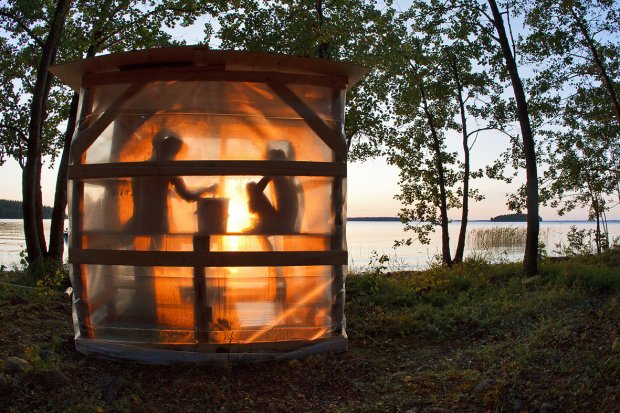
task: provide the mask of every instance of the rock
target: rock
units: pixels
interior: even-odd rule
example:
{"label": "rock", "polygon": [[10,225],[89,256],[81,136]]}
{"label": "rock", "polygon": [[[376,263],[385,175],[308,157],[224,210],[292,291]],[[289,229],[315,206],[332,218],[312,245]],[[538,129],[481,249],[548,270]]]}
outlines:
{"label": "rock", "polygon": [[485,379],[478,384],[473,390],[473,393],[477,394],[482,393],[488,391],[492,389],[496,386],[496,383],[494,379]]}
{"label": "rock", "polygon": [[38,370],[31,373],[32,381],[46,389],[58,389],[63,387],[69,384],[69,379],[57,368],[48,369]]}
{"label": "rock", "polygon": [[16,357],[8,357],[4,363],[4,370],[9,373],[20,373],[30,369],[31,367],[30,363],[23,359]]}
{"label": "rock", "polygon": [[611,350],[615,352],[619,352],[620,350],[620,337],[616,337],[613,341],[611,346]]}
{"label": "rock", "polygon": [[554,407],[552,404],[548,403],[544,403],[541,405],[540,412],[541,413],[551,413],[554,411]]}
{"label": "rock", "polygon": [[523,409],[523,403],[520,399],[516,399],[513,404],[513,408],[512,406],[513,412],[518,413],[522,411]]}
{"label": "rock", "polygon": [[101,392],[101,396],[104,401],[113,401],[117,399],[119,391],[128,384],[125,380],[119,377],[113,376],[104,376],[97,380],[96,386]]}
{"label": "rock", "polygon": [[48,360],[54,356],[54,352],[50,350],[46,349],[42,349],[41,351],[40,349],[39,355],[42,360]]}

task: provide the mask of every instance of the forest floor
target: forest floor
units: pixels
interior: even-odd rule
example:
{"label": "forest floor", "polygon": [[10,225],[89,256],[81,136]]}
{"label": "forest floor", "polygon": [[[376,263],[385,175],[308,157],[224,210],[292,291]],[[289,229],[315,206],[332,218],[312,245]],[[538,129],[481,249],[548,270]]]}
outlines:
{"label": "forest floor", "polygon": [[[471,412],[494,411],[513,412],[620,412],[620,252],[597,257],[582,257],[560,262],[542,262],[539,276],[525,279],[518,275],[518,264],[489,265],[482,262],[470,262],[452,269],[436,268],[421,272],[383,273],[379,270],[347,277],[347,329],[350,350],[342,354],[327,354],[300,360],[242,365],[189,365],[157,366],[104,361],[83,356],[74,349],[70,301],[58,293],[44,295],[43,290],[0,285],[0,411],[32,412],[37,411],[97,412],[118,411],[145,412],[207,412],[214,411],[253,412]],[[0,281],[14,282],[16,274],[4,271]]]}

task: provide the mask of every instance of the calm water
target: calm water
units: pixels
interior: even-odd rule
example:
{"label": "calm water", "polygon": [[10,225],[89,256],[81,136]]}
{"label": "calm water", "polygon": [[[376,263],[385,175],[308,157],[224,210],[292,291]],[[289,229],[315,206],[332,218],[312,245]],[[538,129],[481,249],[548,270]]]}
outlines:
{"label": "calm water", "polygon": [[[356,269],[362,269],[368,266],[374,250],[379,255],[386,254],[391,259],[387,265],[390,270],[403,269],[419,269],[428,267],[436,255],[441,253],[441,234],[438,230],[431,235],[431,243],[425,246],[416,241],[410,246],[393,249],[394,240],[413,237],[414,234],[403,231],[403,225],[399,222],[370,222],[354,221],[347,223],[347,236],[349,255],[349,265]],[[557,249],[556,244],[566,243],[566,235],[572,225],[580,229],[595,229],[595,223],[586,221],[551,221],[540,223],[540,240],[545,244],[548,255],[559,255],[553,251]],[[497,248],[490,251],[478,251],[473,249],[466,242],[465,257],[472,254],[483,255],[491,261],[518,261],[522,259],[524,248]],[[501,223],[485,221],[469,222],[467,229],[469,233],[476,230],[495,227],[526,227],[526,223]],[[460,222],[454,222],[449,225],[451,251],[453,255],[456,248],[457,239],[460,228]],[[620,221],[608,222],[610,240],[620,235]]]}
{"label": "calm water", "polygon": [[[362,269],[368,266],[374,251],[379,255],[386,254],[391,258],[387,266],[391,269],[416,269],[428,267],[434,256],[440,253],[440,233],[436,232],[431,235],[431,245],[422,245],[416,242],[408,247],[392,248],[395,240],[409,237],[413,234],[404,233],[402,224],[398,222],[368,222],[355,221],[347,223],[347,238],[349,253],[349,265],[355,269]],[[19,254],[25,247],[23,236],[22,220],[0,220],[0,265],[9,266],[16,265],[20,259]],[[553,256],[558,243],[565,242],[567,233],[572,225],[586,229],[595,229],[595,223],[584,221],[550,221],[541,223],[541,241],[545,243],[548,254]],[[523,250],[519,248],[503,249],[498,248],[491,251],[477,251],[472,249],[466,244],[466,256],[473,253],[478,254],[484,254],[489,259],[497,261],[503,260],[516,261],[522,258]],[[520,227],[525,228],[525,223],[470,222],[467,229],[471,231],[478,229],[497,227]],[[450,223],[451,252],[455,249],[460,222]],[[615,221],[608,224],[610,239],[620,236],[620,221]],[[49,232],[50,220],[44,220],[44,228],[47,236]]]}

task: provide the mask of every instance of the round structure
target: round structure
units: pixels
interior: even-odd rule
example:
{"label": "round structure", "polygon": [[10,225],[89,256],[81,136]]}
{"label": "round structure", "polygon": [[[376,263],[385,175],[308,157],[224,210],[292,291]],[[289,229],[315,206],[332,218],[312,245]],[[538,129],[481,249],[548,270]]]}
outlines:
{"label": "round structure", "polygon": [[296,357],[315,352],[347,350],[344,322],[344,284],[347,260],[345,232],[346,145],[343,128],[345,91],[367,71],[355,65],[265,53],[212,51],[199,47],[175,47],[102,56],[52,67],[53,73],[80,93],[79,124],[72,143],[69,172],[70,214],[69,258],[74,295],[74,316],[78,351],[102,357],[160,363],[219,359],[238,361]]}

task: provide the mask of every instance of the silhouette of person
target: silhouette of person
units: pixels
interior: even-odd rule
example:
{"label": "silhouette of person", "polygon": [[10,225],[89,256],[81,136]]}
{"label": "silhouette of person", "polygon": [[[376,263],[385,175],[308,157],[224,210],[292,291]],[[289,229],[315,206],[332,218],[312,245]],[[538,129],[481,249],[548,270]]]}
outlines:
{"label": "silhouette of person", "polygon": [[[168,200],[170,186],[183,199],[187,201],[198,201],[205,193],[214,193],[217,189],[217,184],[195,190],[189,190],[182,178],[173,176],[150,176],[132,178],[133,214],[125,227],[126,231],[134,235],[133,245],[136,250],[151,250],[157,251],[162,249],[161,241],[169,232],[169,221]],[[135,271],[135,294],[127,310],[128,316],[151,328],[157,324],[158,317],[153,270],[148,267],[138,266]],[[173,161],[183,147],[183,142],[177,135],[167,130],[162,130],[153,138],[153,153],[149,161]]]}
{"label": "silhouette of person", "polygon": [[[258,214],[258,221],[252,232],[271,234],[284,234],[296,232],[299,213],[299,203],[297,185],[292,177],[282,176],[265,176],[258,182],[251,182],[247,184],[246,189],[248,196],[249,211]],[[270,149],[267,152],[267,160],[287,160],[285,152],[280,149]],[[275,194],[275,207],[269,200],[264,192],[267,186],[272,181]]]}
{"label": "silhouette of person", "polygon": [[[273,251],[273,247],[268,235],[291,234],[298,232],[298,219],[300,212],[300,208],[297,185],[293,177],[281,176],[265,176],[258,182],[251,182],[247,184],[246,189],[248,197],[248,206],[250,211],[256,213],[258,220],[251,232],[262,234],[261,242],[266,250]],[[281,313],[285,312],[286,304],[286,282],[282,268],[278,267],[269,269],[275,279],[275,300]],[[287,141],[290,155],[287,159],[286,153],[281,149],[267,149],[266,158],[273,161],[282,161],[293,158],[292,153],[293,149]],[[264,191],[271,181],[275,195],[275,205],[271,203]]]}
{"label": "silhouette of person", "polygon": [[[190,191],[181,177],[156,176],[134,178],[132,182],[133,206],[133,214],[126,228],[139,235],[166,235],[169,231],[169,225],[168,198],[170,185],[172,186],[177,194],[186,201],[198,201],[204,194],[216,192],[217,184]],[[158,133],[153,140],[153,153],[149,161],[170,161],[174,159],[183,147],[183,143],[177,135],[169,131],[165,130]]]}

